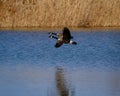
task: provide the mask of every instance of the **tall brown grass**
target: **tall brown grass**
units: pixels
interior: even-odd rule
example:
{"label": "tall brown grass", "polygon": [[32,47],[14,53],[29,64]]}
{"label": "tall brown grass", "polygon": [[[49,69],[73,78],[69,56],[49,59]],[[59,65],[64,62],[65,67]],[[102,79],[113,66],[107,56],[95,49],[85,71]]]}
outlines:
{"label": "tall brown grass", "polygon": [[99,26],[103,27],[102,26],[108,27],[109,26],[116,27],[120,26],[120,0],[0,0],[0,27],[61,27],[65,26],[78,27],[82,27]]}

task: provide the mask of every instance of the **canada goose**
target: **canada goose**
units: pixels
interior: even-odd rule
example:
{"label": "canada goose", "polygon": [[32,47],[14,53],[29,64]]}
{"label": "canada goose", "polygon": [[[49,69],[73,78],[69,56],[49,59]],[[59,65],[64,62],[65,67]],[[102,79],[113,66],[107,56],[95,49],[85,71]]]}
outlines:
{"label": "canada goose", "polygon": [[[63,28],[63,33],[59,33],[59,34],[53,32],[49,32],[50,36],[48,37],[52,38],[57,39],[57,43],[55,45],[56,48],[60,47],[63,43],[66,44],[72,44],[76,45],[77,43],[71,40],[73,38],[70,33],[70,30],[66,27]],[[56,38],[56,36],[57,36],[57,37]]]}

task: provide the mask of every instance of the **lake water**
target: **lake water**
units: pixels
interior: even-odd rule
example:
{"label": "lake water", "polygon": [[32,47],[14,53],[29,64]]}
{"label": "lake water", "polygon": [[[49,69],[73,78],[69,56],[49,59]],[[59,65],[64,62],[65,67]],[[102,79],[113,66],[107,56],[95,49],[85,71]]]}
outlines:
{"label": "lake water", "polygon": [[[42,30],[23,31],[17,30],[0,30],[0,96],[59,96],[61,92],[59,86],[61,86],[58,81],[60,81],[69,92],[67,92],[73,96],[120,96],[120,30],[71,30],[73,36],[73,40],[77,42],[77,45],[71,45],[65,44],[58,48],[54,47],[56,40],[48,38],[48,32],[50,31]],[[60,32],[60,30],[51,30],[56,32]],[[68,96],[66,95],[60,95],[63,96]]]}

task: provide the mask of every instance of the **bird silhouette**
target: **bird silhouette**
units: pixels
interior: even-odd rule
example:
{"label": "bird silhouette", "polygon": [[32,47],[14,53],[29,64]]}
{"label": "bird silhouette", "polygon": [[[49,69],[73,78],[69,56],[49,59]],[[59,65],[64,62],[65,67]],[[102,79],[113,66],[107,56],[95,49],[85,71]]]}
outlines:
{"label": "bird silhouette", "polygon": [[62,44],[74,44],[74,45],[78,44],[70,39],[73,39],[73,36],[71,36],[70,31],[67,27],[64,27],[62,31],[62,33],[49,32],[49,34],[50,36],[48,37],[52,38],[57,39],[57,41],[55,45],[56,48],[60,47]]}

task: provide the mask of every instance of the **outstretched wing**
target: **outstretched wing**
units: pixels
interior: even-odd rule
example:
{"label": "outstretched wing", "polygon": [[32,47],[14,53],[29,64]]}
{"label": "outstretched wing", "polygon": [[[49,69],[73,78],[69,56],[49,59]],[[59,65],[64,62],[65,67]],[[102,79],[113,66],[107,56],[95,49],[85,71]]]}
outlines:
{"label": "outstretched wing", "polygon": [[63,30],[63,40],[65,43],[69,43],[71,41],[69,40],[73,38],[70,33],[70,31],[66,26]]}
{"label": "outstretched wing", "polygon": [[59,39],[55,45],[56,48],[60,47],[63,43],[64,42],[60,40]]}

